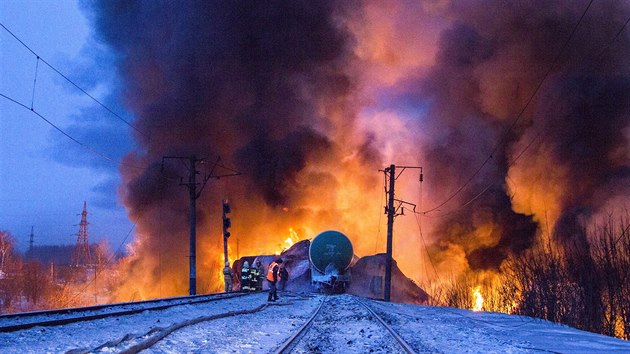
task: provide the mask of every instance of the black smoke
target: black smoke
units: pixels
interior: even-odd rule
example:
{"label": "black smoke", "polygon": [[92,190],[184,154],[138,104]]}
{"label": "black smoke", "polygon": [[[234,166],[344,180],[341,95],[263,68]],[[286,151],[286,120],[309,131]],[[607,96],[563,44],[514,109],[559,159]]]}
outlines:
{"label": "black smoke", "polygon": [[[629,180],[630,72],[630,45],[626,31],[608,47],[630,13],[629,4],[613,1],[594,3],[560,56],[556,57],[569,37],[587,4],[574,1],[549,2],[545,1],[474,1],[452,3],[446,11],[453,24],[442,33],[435,64],[421,84],[421,98],[431,106],[426,128],[432,132],[427,155],[434,172],[427,168],[427,180],[440,181],[443,200],[472,178],[466,187],[436,213],[446,213],[436,231],[443,241],[463,245],[470,266],[475,269],[495,268],[510,254],[518,254],[531,246],[538,229],[531,215],[514,212],[507,186],[509,170],[519,163],[517,159],[529,144],[534,146],[527,154],[537,154],[564,172],[562,180],[552,180],[542,171],[538,178],[525,183],[560,183],[568,190],[557,201],[562,212],[554,228],[555,239],[581,239],[577,244],[586,245],[584,233],[574,231],[579,219],[593,215],[612,198],[628,193]],[[476,246],[482,242],[473,234],[479,224],[495,224],[492,234],[494,245]],[[518,168],[543,169],[534,162],[528,166],[527,155]],[[551,67],[549,74],[532,102],[527,102]],[[536,144],[531,139],[534,128],[539,134]]]}
{"label": "black smoke", "polygon": [[125,100],[137,116],[136,125],[145,135],[137,135],[148,161],[155,160],[166,154],[221,156],[247,174],[252,188],[263,193],[268,203],[278,205],[285,204],[292,179],[311,157],[332,149],[326,133],[330,126],[326,112],[326,104],[348,95],[352,89],[352,80],[345,71],[351,56],[351,38],[342,24],[343,17],[355,6],[352,2],[318,1],[279,1],[270,3],[193,1],[185,3],[104,1],[96,3],[93,13],[100,37],[117,52],[120,71],[125,89]]}
{"label": "black smoke", "polygon": [[[176,268],[185,269],[188,195],[179,183],[188,181],[187,161],[168,159],[162,163],[162,156],[204,157],[208,163],[199,166],[201,180],[206,173],[224,174],[232,172],[213,165],[219,156],[223,165],[243,173],[232,181],[231,195],[233,204],[255,212],[261,199],[269,207],[285,208],[300,198],[304,190],[296,180],[307,164],[324,158],[335,159],[336,149],[328,134],[335,128],[330,112],[341,113],[350,127],[356,113],[343,105],[353,91],[355,84],[349,71],[352,66],[352,37],[343,23],[357,5],[354,1],[281,1],[261,2],[239,1],[107,1],[94,2],[90,10],[100,39],[116,53],[124,101],[136,117],[134,124],[144,134],[136,134],[139,149],[127,157],[122,167],[125,183],[123,194],[132,218],[140,220],[139,232],[151,235],[144,245],[155,256],[159,249],[171,252],[174,245],[182,253]],[[229,191],[215,188],[209,192],[207,188],[198,201],[198,230],[208,232],[205,215],[216,215],[219,203],[216,199]],[[170,242],[158,241],[158,236],[167,238]],[[130,165],[150,167],[140,170]]]}

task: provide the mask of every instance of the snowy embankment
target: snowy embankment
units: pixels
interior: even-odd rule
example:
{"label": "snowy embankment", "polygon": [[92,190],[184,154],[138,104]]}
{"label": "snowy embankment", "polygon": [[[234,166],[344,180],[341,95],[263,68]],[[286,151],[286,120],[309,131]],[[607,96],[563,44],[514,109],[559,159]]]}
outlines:
{"label": "snowy embankment", "polygon": [[[493,313],[473,312],[457,309],[365,301],[382,317],[419,353],[537,353],[541,352],[564,353],[630,353],[630,342],[582,331],[532,318]],[[108,318],[54,327],[40,327],[9,333],[0,333],[0,353],[57,353],[80,349],[75,352],[92,350],[108,342],[114,343],[125,337],[129,340],[103,347],[100,352],[117,352],[143,341],[144,335],[157,328],[164,328],[197,318],[230,312],[254,309],[266,303],[266,293],[202,304],[180,306],[158,311],[148,311],[135,315]],[[300,296],[285,294],[279,301],[255,313],[210,320],[184,327],[170,334],[150,348],[149,352],[174,353],[192,351],[214,353],[271,353],[295,332],[311,315],[323,300],[324,296]],[[347,306],[350,295],[331,296],[325,305],[335,307],[341,316],[321,317],[319,324],[318,336],[324,342],[333,342],[334,346],[320,349],[328,351],[364,353],[372,337],[374,341],[372,348],[375,352],[383,352],[381,330],[362,320],[353,320],[354,312],[349,310],[346,317],[342,307]]]}

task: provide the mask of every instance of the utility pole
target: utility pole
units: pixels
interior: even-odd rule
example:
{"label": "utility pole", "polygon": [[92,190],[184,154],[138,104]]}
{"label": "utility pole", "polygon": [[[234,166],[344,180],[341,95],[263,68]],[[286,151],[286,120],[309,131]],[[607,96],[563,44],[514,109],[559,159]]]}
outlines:
{"label": "utility pole", "polygon": [[239,175],[237,172],[224,175],[213,175],[214,168],[220,163],[220,157],[215,163],[212,170],[209,174],[204,177],[199,189],[197,188],[198,184],[195,176],[200,173],[197,169],[198,164],[207,162],[202,158],[198,158],[194,154],[188,157],[170,156],[164,156],[162,159],[162,170],[165,159],[171,159],[188,160],[187,166],[189,175],[188,179],[188,183],[183,183],[183,178],[179,184],[188,187],[190,203],[190,207],[189,216],[190,220],[189,257],[189,295],[196,295],[196,201],[201,194],[207,182],[211,178],[217,179],[224,177]]}
{"label": "utility pole", "polygon": [[[391,295],[391,282],[393,238],[393,228],[394,218],[399,215],[404,215],[404,209],[402,206],[405,204],[413,206],[413,211],[415,212],[416,205],[395,198],[395,181],[405,169],[420,169],[420,183],[423,179],[422,172],[422,167],[410,166],[397,166],[401,169],[397,177],[396,172],[396,165],[392,164],[389,167],[379,171],[384,173],[386,178],[386,182],[389,177],[389,188],[385,187],[385,192],[387,196],[387,204],[385,207],[385,214],[387,214],[387,241],[385,267],[384,290],[384,301],[390,301]],[[396,213],[399,209],[402,210],[400,214]],[[395,201],[399,203],[397,207]]]}
{"label": "utility pole", "polygon": [[389,173],[389,184],[388,203],[386,208],[387,216],[387,242],[386,253],[385,268],[384,291],[384,301],[390,301],[391,287],[391,277],[392,255],[393,233],[393,224],[395,215],[394,198],[395,172],[395,165],[393,164],[388,168],[386,168],[384,172],[385,174]]}
{"label": "utility pole", "polygon": [[189,190],[190,208],[190,214],[189,218],[190,220],[189,257],[189,295],[196,295],[196,199],[198,198],[196,190],[197,189],[196,178],[197,171],[196,168],[197,163],[202,161],[197,159],[195,155],[191,155],[189,159],[189,181],[187,185]]}

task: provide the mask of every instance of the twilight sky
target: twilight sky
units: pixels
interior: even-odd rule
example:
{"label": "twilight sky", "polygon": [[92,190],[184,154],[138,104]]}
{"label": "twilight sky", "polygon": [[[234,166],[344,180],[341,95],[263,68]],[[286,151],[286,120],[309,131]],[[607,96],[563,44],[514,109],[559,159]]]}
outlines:
{"label": "twilight sky", "polygon": [[[34,226],[35,244],[75,244],[83,201],[87,201],[90,239],[93,243],[108,238],[112,250],[119,247],[133,226],[115,192],[119,184],[118,160],[133,146],[129,126],[103,109],[42,62],[37,65],[37,58],[4,29],[0,27],[0,93],[7,96],[36,111],[77,140],[110,157],[115,161],[110,161],[86,150],[62,134],[35,114],[15,103],[0,96],[0,229],[7,230],[15,236],[19,250],[27,249],[31,226]],[[134,119],[112,100],[115,74],[113,66],[106,50],[92,39],[88,20],[77,1],[3,1],[0,5],[0,22],[43,59],[128,121]],[[37,66],[37,77],[34,95],[32,90]]]}

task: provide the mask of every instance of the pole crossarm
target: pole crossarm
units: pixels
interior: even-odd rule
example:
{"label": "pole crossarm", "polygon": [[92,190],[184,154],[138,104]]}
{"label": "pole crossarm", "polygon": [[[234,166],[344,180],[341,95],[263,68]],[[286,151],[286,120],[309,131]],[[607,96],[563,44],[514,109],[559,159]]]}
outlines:
{"label": "pole crossarm", "polygon": [[416,166],[397,166],[395,167],[400,169],[400,170],[395,178],[397,180],[404,171],[406,169],[420,169],[422,175],[422,167]]}
{"label": "pole crossarm", "polygon": [[[394,198],[394,201],[399,203],[397,207],[395,209],[396,213],[395,216],[402,215],[404,215],[404,205],[408,205],[412,207],[412,211],[413,213],[417,213],[416,208],[417,207],[416,204],[412,203],[402,200]],[[399,215],[398,210],[401,210],[402,208],[402,211]]]}

